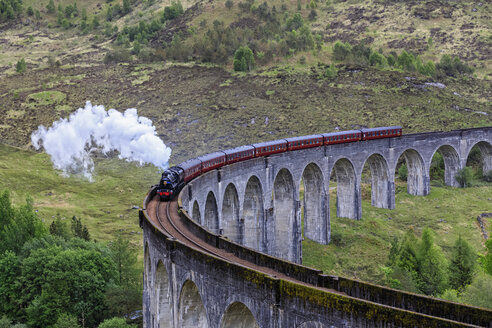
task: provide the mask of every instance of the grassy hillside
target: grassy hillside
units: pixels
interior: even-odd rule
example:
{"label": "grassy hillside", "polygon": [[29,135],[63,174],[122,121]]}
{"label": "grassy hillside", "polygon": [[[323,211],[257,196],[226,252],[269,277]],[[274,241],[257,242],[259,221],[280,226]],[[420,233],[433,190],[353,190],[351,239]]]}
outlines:
{"label": "grassy hillside", "polygon": [[[411,229],[419,236],[424,228],[429,227],[437,233],[436,242],[441,248],[449,259],[451,253],[451,249],[459,235],[470,243],[474,250],[479,253],[484,253],[484,240],[477,219],[480,214],[492,211],[492,184],[464,189],[432,186],[430,195],[424,197],[408,195],[406,191],[406,184],[398,183],[396,187],[396,206],[394,210],[381,209],[372,207],[370,203],[370,185],[363,186],[363,219],[359,221],[342,218],[336,218],[335,195],[331,195],[331,230],[333,242],[329,245],[323,246],[305,239],[303,243],[303,263],[321,269],[326,273],[349,277],[381,284],[384,279],[384,275],[380,268],[387,262],[392,239],[396,237],[401,240],[405,232]],[[489,235],[492,230],[489,220],[486,222]]]}
{"label": "grassy hillside", "polygon": [[144,196],[150,187],[160,177],[156,169],[150,166],[138,167],[133,163],[129,163],[118,160],[104,159],[97,160],[94,183],[90,183],[85,180],[74,177],[68,178],[62,176],[53,169],[49,156],[2,145],[0,145],[0,190],[10,189],[14,204],[23,204],[27,195],[31,196],[34,201],[34,206],[45,223],[49,225],[57,215],[68,220],[75,215],[88,227],[92,238],[100,241],[113,240],[116,232],[120,232],[129,237],[136,246],[141,244],[141,232],[138,226],[138,211],[134,206],[141,207]]}

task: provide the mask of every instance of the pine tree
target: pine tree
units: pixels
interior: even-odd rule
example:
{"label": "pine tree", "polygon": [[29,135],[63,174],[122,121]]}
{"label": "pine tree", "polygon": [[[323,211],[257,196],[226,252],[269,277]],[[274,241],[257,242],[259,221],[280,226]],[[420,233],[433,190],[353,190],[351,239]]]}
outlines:
{"label": "pine tree", "polygon": [[467,242],[461,238],[461,235],[460,235],[454,246],[451,257],[449,268],[449,281],[451,288],[461,291],[468,285],[472,282],[475,270],[475,263],[476,257],[473,251]]}
{"label": "pine tree", "polygon": [[419,289],[424,293],[428,295],[438,295],[444,292],[448,283],[447,271],[446,270],[447,265],[446,260],[440,248],[434,244],[433,237],[433,233],[431,229],[427,228],[423,230],[422,239],[419,245],[419,250],[417,258],[418,262],[418,279]]}
{"label": "pine tree", "polygon": [[55,13],[55,5],[53,0],[50,0],[47,6],[46,7],[48,11],[49,14],[51,14]]}

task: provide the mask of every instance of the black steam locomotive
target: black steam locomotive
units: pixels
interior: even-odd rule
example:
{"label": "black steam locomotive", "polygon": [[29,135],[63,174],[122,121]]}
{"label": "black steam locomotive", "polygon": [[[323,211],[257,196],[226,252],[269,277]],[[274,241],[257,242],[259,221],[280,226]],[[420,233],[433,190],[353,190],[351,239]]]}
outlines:
{"label": "black steam locomotive", "polygon": [[172,199],[183,187],[187,182],[200,175],[223,166],[257,157],[261,157],[283,152],[343,143],[348,143],[376,139],[398,137],[402,135],[402,128],[399,126],[392,126],[367,129],[344,131],[319,135],[311,135],[271,141],[243,146],[232,149],[216,152],[192,159],[170,168],[164,171],[157,190],[157,193],[162,201],[166,201]]}

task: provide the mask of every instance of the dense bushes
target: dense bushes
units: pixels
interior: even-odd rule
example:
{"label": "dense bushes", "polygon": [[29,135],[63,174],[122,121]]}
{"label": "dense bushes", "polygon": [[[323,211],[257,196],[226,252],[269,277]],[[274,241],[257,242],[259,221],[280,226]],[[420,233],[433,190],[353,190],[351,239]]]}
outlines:
{"label": "dense bushes", "polygon": [[[91,238],[79,219],[73,217],[71,231],[59,217],[50,225],[50,234],[32,207],[32,200],[28,199],[25,205],[18,207],[12,206],[8,192],[2,192],[0,196],[0,270],[0,316],[5,316],[18,323],[27,324],[31,327],[95,327],[102,321],[110,316],[130,313],[141,307],[141,291],[139,270],[136,266],[136,252],[120,235],[108,246],[79,238]],[[1,320],[7,324],[10,320],[5,318]]]}
{"label": "dense bushes", "polygon": [[0,22],[6,21],[12,19],[13,19],[19,15],[22,11],[22,0],[0,0]]}
{"label": "dense bushes", "polygon": [[433,231],[427,228],[422,231],[422,236],[420,240],[416,238],[412,231],[408,231],[400,243],[395,237],[388,258],[388,266],[383,268],[383,272],[386,274],[387,284],[394,288],[398,288],[414,292],[419,292],[424,294],[437,296],[441,295],[450,287],[459,291],[463,291],[465,287],[471,283],[476,269],[476,259],[473,251],[466,241],[459,237],[452,250],[451,258],[449,262],[444,256],[442,251],[434,242]]}
{"label": "dense bushes", "polygon": [[234,57],[233,66],[235,71],[251,71],[253,68],[255,64],[253,53],[249,47],[245,46],[244,47],[240,47],[235,53]]}
{"label": "dense bushes", "polygon": [[398,55],[396,52],[392,52],[386,56],[380,51],[376,52],[369,47],[365,46],[363,42],[353,46],[348,43],[337,41],[333,46],[333,60],[346,62],[364,66],[393,67],[412,72],[418,72],[424,75],[440,77],[445,76],[457,76],[461,74],[470,74],[474,70],[461,62],[457,56],[452,58],[448,55],[443,55],[438,65],[431,61],[423,62],[421,58],[410,53],[404,50]]}

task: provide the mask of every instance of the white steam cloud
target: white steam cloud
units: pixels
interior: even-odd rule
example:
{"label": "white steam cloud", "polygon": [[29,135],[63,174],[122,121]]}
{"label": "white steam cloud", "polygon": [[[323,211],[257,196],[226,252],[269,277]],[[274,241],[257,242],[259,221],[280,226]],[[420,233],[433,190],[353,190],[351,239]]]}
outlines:
{"label": "white steam cloud", "polygon": [[55,122],[48,128],[41,126],[31,135],[32,145],[37,149],[43,147],[50,156],[55,168],[63,171],[65,175],[76,174],[81,174],[91,181],[94,164],[90,154],[96,151],[100,151],[106,154],[111,151],[118,151],[120,159],[124,159],[128,161],[136,161],[141,164],[150,163],[163,169],[167,167],[171,151],[157,135],[151,120],[145,117],[138,117],[136,108],[129,108],[123,114],[114,109],[106,111],[103,105],[93,106],[88,100],[84,108],[80,108],[66,119],[61,119]]}

